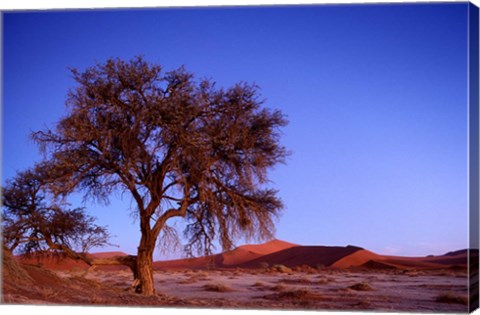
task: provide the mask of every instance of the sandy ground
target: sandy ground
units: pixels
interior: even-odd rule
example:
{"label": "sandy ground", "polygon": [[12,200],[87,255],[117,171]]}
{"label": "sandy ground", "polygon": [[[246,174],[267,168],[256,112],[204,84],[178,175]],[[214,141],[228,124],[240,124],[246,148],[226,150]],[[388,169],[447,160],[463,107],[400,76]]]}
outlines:
{"label": "sandy ground", "polygon": [[[266,273],[254,270],[198,271],[191,270],[181,271],[156,271],[154,276],[157,293],[170,297],[174,300],[189,307],[216,307],[252,309],[273,309],[364,310],[387,311],[444,312],[467,312],[466,298],[468,294],[466,273],[462,271],[366,271],[332,270],[325,269],[312,273],[295,272],[285,273]],[[131,283],[131,274],[127,271],[93,271],[84,276],[87,279],[115,289],[127,289]],[[72,272],[56,271],[61,278],[72,277]],[[443,296],[443,301],[436,301]]]}

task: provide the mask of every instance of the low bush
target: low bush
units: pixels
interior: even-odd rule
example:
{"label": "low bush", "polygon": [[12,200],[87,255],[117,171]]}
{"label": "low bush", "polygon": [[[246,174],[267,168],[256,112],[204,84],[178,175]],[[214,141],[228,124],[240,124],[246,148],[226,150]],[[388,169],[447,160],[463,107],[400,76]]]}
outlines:
{"label": "low bush", "polygon": [[223,284],[219,283],[211,283],[203,286],[203,287],[206,291],[221,292],[228,292],[233,290],[229,287]]}
{"label": "low bush", "polygon": [[350,289],[358,291],[370,291],[374,289],[367,283],[363,282],[364,283],[357,283],[349,287]]}

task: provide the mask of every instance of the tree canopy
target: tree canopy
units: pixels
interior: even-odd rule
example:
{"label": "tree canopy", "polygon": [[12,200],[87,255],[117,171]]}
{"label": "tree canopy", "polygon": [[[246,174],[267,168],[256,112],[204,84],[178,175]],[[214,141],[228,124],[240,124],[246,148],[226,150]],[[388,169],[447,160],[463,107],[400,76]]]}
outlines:
{"label": "tree canopy", "polygon": [[107,245],[110,236],[106,228],[95,224],[95,218],[87,214],[84,208],[78,208],[70,209],[68,204],[61,200],[55,200],[47,189],[48,168],[47,164],[40,164],[31,169],[18,173],[15,178],[7,180],[2,195],[3,212],[2,217],[2,225],[3,243],[10,250],[25,254],[43,252],[56,253],[65,253],[74,258],[82,258],[92,248]]}
{"label": "tree canopy", "polygon": [[[216,238],[224,249],[230,249],[237,237],[271,238],[273,234],[275,218],[283,207],[276,191],[268,186],[267,172],[278,163],[283,163],[288,151],[279,143],[280,129],[288,123],[280,111],[263,108],[257,86],[243,82],[227,89],[217,88],[215,83],[206,79],[196,81],[193,75],[182,68],[164,73],[161,66],[150,64],[140,57],[129,61],[111,59],[82,71],[72,70],[73,77],[78,85],[70,91],[67,99],[68,113],[54,128],[36,132],[33,137],[41,146],[48,160],[55,166],[52,188],[58,194],[67,194],[77,189],[90,196],[104,200],[115,190],[127,192],[133,197],[142,235],[138,250],[139,268],[142,261],[151,260],[153,248],[161,232],[169,228],[167,221],[176,217],[186,220],[184,235],[187,239],[186,249],[190,252],[209,253]],[[153,288],[142,288],[143,292],[152,292]],[[143,272],[139,269],[140,276],[148,271],[148,265]],[[139,281],[146,283],[149,276]]]}

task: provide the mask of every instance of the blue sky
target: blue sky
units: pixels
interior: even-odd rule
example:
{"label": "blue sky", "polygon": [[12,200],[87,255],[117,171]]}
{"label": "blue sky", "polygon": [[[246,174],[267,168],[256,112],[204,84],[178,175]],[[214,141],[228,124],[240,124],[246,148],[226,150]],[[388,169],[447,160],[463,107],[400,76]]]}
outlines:
{"label": "blue sky", "polygon": [[[221,86],[227,87],[239,81],[256,82],[267,101],[265,106],[282,110],[291,122],[283,131],[282,142],[292,153],[285,165],[279,165],[270,175],[286,207],[277,224],[277,238],[304,245],[358,245],[379,253],[405,255],[439,254],[468,246],[467,185],[467,3],[452,4],[366,5],[322,5],[318,6],[115,10],[4,13],[3,21],[3,180],[41,159],[38,149],[29,138],[30,132],[52,126],[65,114],[64,102],[68,89],[75,86],[67,67],[82,69],[111,57],[127,59],[139,55],[170,70],[183,65],[198,76],[212,78]],[[134,254],[139,236],[137,225],[129,214],[130,201],[128,196],[113,196],[110,206],[87,204],[88,211],[98,218],[99,223],[108,226],[121,250]]]}

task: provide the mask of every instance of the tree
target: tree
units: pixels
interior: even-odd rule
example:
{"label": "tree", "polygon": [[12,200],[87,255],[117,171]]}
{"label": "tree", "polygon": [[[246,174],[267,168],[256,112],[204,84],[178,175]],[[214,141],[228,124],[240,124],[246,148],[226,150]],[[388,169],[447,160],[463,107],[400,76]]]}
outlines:
{"label": "tree", "polygon": [[43,163],[25,171],[19,173],[12,179],[7,180],[2,192],[2,227],[3,245],[10,253],[15,251],[22,254],[48,254],[56,256],[65,256],[77,260],[81,260],[91,266],[104,265],[125,265],[131,268],[134,273],[136,269],[136,258],[131,256],[124,257],[120,256],[107,259],[96,259],[88,255],[88,251],[95,247],[101,247],[108,244],[110,236],[105,226],[95,225],[95,218],[86,214],[84,208],[78,208],[70,209],[64,200],[56,200],[49,192],[48,186],[52,175],[52,167],[47,163]]}
{"label": "tree", "polygon": [[257,86],[242,83],[225,90],[217,87],[209,80],[195,81],[192,74],[181,68],[164,74],[160,66],[150,64],[140,57],[129,61],[112,59],[82,71],[72,70],[73,77],[79,86],[70,91],[67,99],[68,113],[53,130],[48,129],[34,133],[33,138],[41,147],[52,164],[56,164],[56,193],[61,194],[77,189],[84,191],[86,195],[106,201],[113,190],[127,191],[133,198],[140,225],[141,236],[138,248],[137,267],[140,292],[145,295],[154,295],[152,264],[152,255],[161,232],[172,228],[167,223],[174,218],[183,218],[186,222],[184,233],[187,239],[186,249],[190,252],[210,253],[214,239],[218,239],[223,249],[230,249],[238,236],[261,239],[273,237],[274,221],[283,206],[274,189],[266,187],[268,170],[285,159],[287,152],[279,143],[280,127],[287,124],[281,111],[262,109]]}

